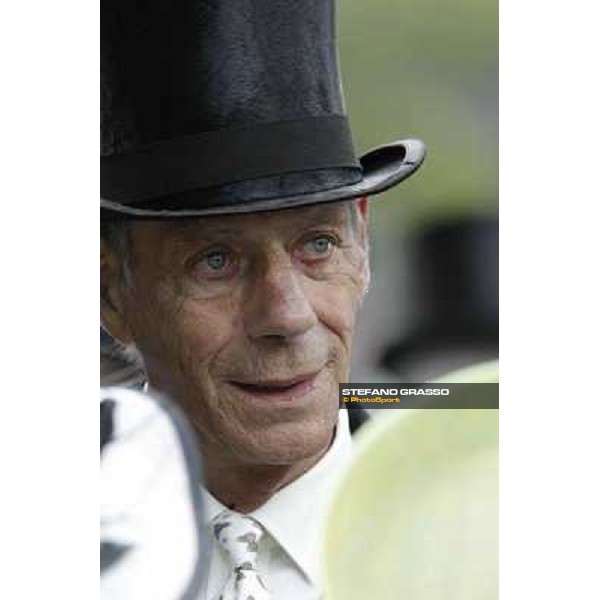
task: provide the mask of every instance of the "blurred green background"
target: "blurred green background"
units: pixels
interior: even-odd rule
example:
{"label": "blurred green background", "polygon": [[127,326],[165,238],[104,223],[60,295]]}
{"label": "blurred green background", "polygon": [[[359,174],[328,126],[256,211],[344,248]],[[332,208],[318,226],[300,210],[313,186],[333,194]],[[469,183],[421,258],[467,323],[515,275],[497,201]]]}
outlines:
{"label": "blurred green background", "polygon": [[[498,2],[492,0],[338,0],[338,40],[345,99],[359,156],[376,145],[414,136],[426,142],[429,151],[420,172],[371,202],[371,262],[373,277],[357,333],[352,371],[352,381],[429,380],[450,370],[497,358],[497,339],[493,339],[497,316],[497,238],[498,190]],[[405,352],[392,368],[381,358],[394,347],[405,345],[418,349]],[[444,314],[443,300],[452,296],[456,307]],[[460,305],[467,306],[466,314],[460,314]],[[483,316],[470,319],[480,309]],[[429,267],[428,282],[422,276]],[[454,332],[441,332],[447,326]]]}
{"label": "blurred green background", "polygon": [[400,138],[417,137],[425,141],[428,147],[428,155],[421,171],[412,178],[384,195],[384,201],[373,202],[374,223],[391,220],[399,230],[409,230],[425,226],[431,221],[466,213],[496,213],[498,203],[498,3],[493,0],[340,0],[338,7],[338,35],[345,96],[357,148],[360,154],[376,145]]}

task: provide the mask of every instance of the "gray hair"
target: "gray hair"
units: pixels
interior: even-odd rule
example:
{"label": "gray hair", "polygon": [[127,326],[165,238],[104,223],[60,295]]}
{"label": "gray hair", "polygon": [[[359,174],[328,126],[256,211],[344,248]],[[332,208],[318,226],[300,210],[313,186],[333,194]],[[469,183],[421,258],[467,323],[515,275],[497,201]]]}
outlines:
{"label": "gray hair", "polygon": [[[107,371],[103,376],[101,371],[101,385],[114,385],[113,377],[120,376],[119,384],[132,385],[140,381],[144,378],[143,374],[145,370],[142,356],[134,344],[124,344],[111,337],[111,344],[106,343],[101,349],[101,362]],[[102,219],[100,231],[101,238],[117,258],[119,266],[119,275],[123,284],[132,287],[130,231],[130,219],[114,219],[106,220]],[[120,367],[119,373],[115,373],[115,365]],[[109,371],[108,364],[112,365]]]}
{"label": "gray hair", "polygon": [[102,219],[100,230],[101,238],[114,253],[119,261],[120,273],[123,282],[128,285],[132,284],[131,261],[130,230],[130,220],[126,219],[116,219]]}

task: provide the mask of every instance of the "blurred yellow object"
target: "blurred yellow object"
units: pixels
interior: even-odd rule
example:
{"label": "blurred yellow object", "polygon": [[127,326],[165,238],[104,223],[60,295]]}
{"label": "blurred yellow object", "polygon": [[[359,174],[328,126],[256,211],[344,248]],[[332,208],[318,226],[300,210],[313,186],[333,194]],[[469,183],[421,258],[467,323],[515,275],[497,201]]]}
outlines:
{"label": "blurred yellow object", "polygon": [[499,383],[499,364],[497,360],[482,363],[460,369],[447,374],[437,379],[436,383]]}
{"label": "blurred yellow object", "polygon": [[326,533],[323,559],[325,600],[451,600],[455,599],[492,600],[498,598],[498,411],[493,409],[407,409],[388,412],[367,424],[356,438],[356,453],[334,499]]}

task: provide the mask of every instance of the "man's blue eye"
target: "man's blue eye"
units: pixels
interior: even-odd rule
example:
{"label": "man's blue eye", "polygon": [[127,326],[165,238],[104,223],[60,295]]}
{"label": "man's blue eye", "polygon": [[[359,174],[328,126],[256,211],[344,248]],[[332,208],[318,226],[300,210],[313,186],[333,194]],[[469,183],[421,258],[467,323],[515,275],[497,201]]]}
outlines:
{"label": "man's blue eye", "polygon": [[314,251],[318,254],[325,254],[329,252],[331,248],[332,242],[328,237],[324,236],[320,236],[315,238],[310,242]]}
{"label": "man's blue eye", "polygon": [[224,269],[227,265],[227,258],[224,252],[212,252],[204,257],[203,261],[208,268],[213,271],[220,271]]}
{"label": "man's blue eye", "polygon": [[232,279],[239,271],[240,265],[238,256],[235,251],[227,248],[214,247],[206,250],[192,259],[190,265],[192,276],[204,281],[222,281]]}

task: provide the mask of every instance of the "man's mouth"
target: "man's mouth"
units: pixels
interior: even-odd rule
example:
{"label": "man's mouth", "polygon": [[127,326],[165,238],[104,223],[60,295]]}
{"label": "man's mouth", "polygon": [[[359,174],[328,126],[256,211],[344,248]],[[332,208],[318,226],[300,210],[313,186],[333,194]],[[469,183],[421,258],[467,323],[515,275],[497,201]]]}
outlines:
{"label": "man's mouth", "polygon": [[302,375],[287,379],[268,379],[257,381],[230,381],[229,383],[235,387],[243,391],[247,395],[262,399],[271,400],[291,401],[299,398],[310,392],[314,387],[319,371],[304,375]]}

